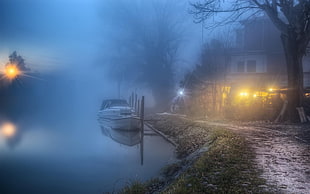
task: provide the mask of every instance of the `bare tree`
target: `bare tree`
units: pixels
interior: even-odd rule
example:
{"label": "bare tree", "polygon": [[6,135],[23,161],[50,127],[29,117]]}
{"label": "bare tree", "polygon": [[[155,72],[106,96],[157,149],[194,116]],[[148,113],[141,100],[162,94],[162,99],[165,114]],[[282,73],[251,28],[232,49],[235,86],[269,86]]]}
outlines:
{"label": "bare tree", "polygon": [[[198,65],[192,71],[187,73],[182,81],[181,80],[180,86],[187,89],[192,99],[189,107],[193,108],[192,113],[204,114],[205,115],[214,116],[221,112],[222,106],[222,96],[225,78],[226,60],[228,56],[227,51],[227,43],[222,42],[216,39],[213,39],[209,42],[204,44],[201,55],[200,61]],[[219,38],[222,40],[224,38]]]}
{"label": "bare tree", "polygon": [[250,17],[260,12],[264,12],[270,19],[276,27],[281,33],[282,44],[285,52],[288,78],[288,91],[287,95],[288,101],[288,116],[291,121],[298,121],[298,114],[296,108],[302,106],[304,96],[303,85],[303,69],[302,60],[310,40],[310,27],[309,23],[310,17],[310,0],[238,0],[234,1],[212,0],[205,0],[191,4],[193,8],[191,12],[195,16],[197,22],[201,22],[212,17],[217,14],[222,13],[226,13],[228,19],[219,23],[220,24],[224,24],[228,22],[236,21],[242,17]]}
{"label": "bare tree", "polygon": [[154,97],[156,101],[157,107],[163,108],[167,106],[173,95],[174,79],[174,74],[173,69],[176,62],[179,47],[181,40],[181,34],[179,30],[180,21],[174,18],[173,7],[169,7],[168,3],[162,2],[151,4],[141,6],[142,2],[122,1],[116,3],[111,1],[111,7],[114,11],[104,16],[110,21],[109,26],[112,33],[108,35],[110,39],[110,48],[109,53],[114,53],[112,58],[106,55],[103,57],[110,58],[107,65],[114,73],[109,72],[110,75],[115,75],[115,79],[119,81],[125,81],[137,84],[142,83],[151,89]]}
{"label": "bare tree", "polygon": [[31,70],[27,67],[26,66],[24,58],[19,55],[18,55],[16,51],[15,51],[10,55],[9,56],[9,63],[7,64],[13,64],[17,65],[20,70],[23,71],[27,71]]}

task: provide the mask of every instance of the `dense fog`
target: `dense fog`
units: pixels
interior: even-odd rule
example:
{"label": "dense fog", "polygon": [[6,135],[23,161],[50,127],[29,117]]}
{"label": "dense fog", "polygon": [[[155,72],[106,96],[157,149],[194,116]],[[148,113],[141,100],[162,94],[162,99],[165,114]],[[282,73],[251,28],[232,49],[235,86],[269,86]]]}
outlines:
{"label": "dense fog", "polygon": [[[23,74],[32,76],[21,76],[19,81],[24,82],[23,87],[29,87],[36,91],[40,97],[34,100],[39,109],[47,109],[43,106],[58,108],[52,103],[70,105],[81,110],[75,112],[88,110],[96,111],[103,98],[127,98],[134,91],[141,95],[147,96],[148,106],[157,106],[163,111],[175,94],[178,86],[178,82],[182,77],[185,71],[191,68],[197,59],[197,51],[201,43],[201,26],[193,23],[188,11],[189,5],[187,1],[128,1],[124,0],[116,1],[109,0],[105,1],[72,1],[6,0],[0,2],[0,51],[1,69],[8,61],[8,56],[15,51],[25,60],[25,64],[31,70]],[[20,96],[27,95],[30,90],[24,89]],[[65,107],[59,105],[62,113]]]}
{"label": "dense fog", "polygon": [[[1,183],[0,193],[82,193],[111,192],[124,186],[128,179],[138,178],[145,180],[157,174],[164,165],[174,160],[174,147],[149,129],[150,136],[145,138],[145,146],[140,145],[142,136],[140,130],[129,133],[115,130],[102,123],[98,117],[98,112],[104,99],[119,98],[127,100],[133,91],[140,97],[145,95],[146,109],[166,111],[178,89],[178,83],[186,70],[190,69],[197,59],[197,51],[201,44],[201,26],[193,24],[191,17],[188,13],[188,2],[149,0],[151,1],[111,0],[104,1],[96,0],[0,0],[0,159]],[[146,154],[143,162],[143,152],[153,154]]]}

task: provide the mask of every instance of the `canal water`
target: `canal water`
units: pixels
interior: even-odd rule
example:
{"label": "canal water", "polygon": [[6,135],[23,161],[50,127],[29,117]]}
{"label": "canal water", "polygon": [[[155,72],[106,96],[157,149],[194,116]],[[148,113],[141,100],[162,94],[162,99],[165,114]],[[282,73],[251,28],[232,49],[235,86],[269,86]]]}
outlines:
{"label": "canal water", "polygon": [[147,128],[144,139],[143,154],[143,165],[141,165],[141,144],[136,144],[134,134],[124,134],[107,129],[98,122],[97,116],[93,114],[82,115],[77,118],[64,115],[55,120],[54,115],[46,115],[40,117],[32,118],[28,116],[20,119],[13,119],[1,116],[0,121],[2,126],[0,136],[0,194],[29,193],[38,193],[42,194],[47,193],[90,193],[99,193],[116,191],[135,180],[144,181],[160,174],[160,169],[166,165],[175,161],[174,147],[162,138]]}

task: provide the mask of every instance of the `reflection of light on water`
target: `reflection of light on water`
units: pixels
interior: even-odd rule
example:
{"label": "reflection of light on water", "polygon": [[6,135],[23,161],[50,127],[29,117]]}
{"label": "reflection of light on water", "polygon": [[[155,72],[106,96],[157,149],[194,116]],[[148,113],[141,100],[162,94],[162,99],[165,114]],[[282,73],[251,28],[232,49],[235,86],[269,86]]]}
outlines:
{"label": "reflection of light on water", "polygon": [[16,126],[14,124],[7,122],[3,124],[0,127],[0,131],[2,135],[8,138],[13,137],[16,133]]}

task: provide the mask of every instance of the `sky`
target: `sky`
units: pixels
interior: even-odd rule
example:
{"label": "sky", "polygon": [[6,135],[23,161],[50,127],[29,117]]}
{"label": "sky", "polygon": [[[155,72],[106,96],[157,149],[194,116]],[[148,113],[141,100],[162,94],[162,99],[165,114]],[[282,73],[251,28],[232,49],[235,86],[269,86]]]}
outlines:
{"label": "sky", "polygon": [[[0,5],[0,59],[1,63],[5,63],[9,54],[15,50],[22,55],[33,68],[40,70],[45,70],[73,65],[77,63],[88,66],[89,63],[97,60],[93,60],[100,51],[101,44],[104,38],[103,30],[105,23],[104,18],[100,17],[100,7],[106,1],[90,0],[1,0]],[[191,41],[188,42],[196,43],[199,39],[195,33]],[[187,8],[181,11],[186,14]],[[195,28],[196,33],[199,33],[199,26],[197,32]],[[187,7],[187,2],[183,4]]]}
{"label": "sky", "polygon": [[[0,0],[0,67],[7,63],[9,54],[15,51],[26,60],[26,65],[36,72],[60,72],[68,76],[68,79],[79,81],[78,85],[85,87],[89,90],[88,93],[96,93],[101,96],[107,91],[111,90],[115,94],[115,88],[116,84],[110,82],[103,76],[104,68],[102,67],[100,59],[104,52],[108,52],[112,45],[109,42],[111,31],[107,24],[114,21],[109,18],[106,18],[102,12],[107,8],[109,9],[109,0],[102,1],[98,0]],[[201,24],[194,24],[192,21],[192,16],[188,14],[188,2],[185,0],[183,2],[175,1],[177,5],[172,7],[175,15],[182,19],[184,33],[178,57],[178,65],[175,69],[176,79],[176,85],[186,71],[192,68],[197,62],[199,55],[199,50],[202,43]],[[163,0],[149,0],[147,1],[135,0],[141,7],[162,1],[171,3],[173,1]],[[101,83],[100,88],[106,91],[97,92],[98,86],[92,83]],[[119,0],[114,2],[133,2],[126,0]],[[122,30],[114,33],[122,34]],[[148,17],[145,11],[145,17]]]}
{"label": "sky", "polygon": [[32,0],[1,0],[0,5],[0,38],[1,44],[0,48],[1,58],[1,62],[7,59],[8,54],[15,50],[27,60],[33,68],[40,70],[47,70],[51,68],[57,68],[60,66],[64,67],[79,60],[85,61],[90,55],[89,51],[95,49],[96,39],[91,37],[96,37],[96,26],[98,23],[95,10],[96,5],[96,1],[85,1],[80,0],[76,1],[70,0],[65,1],[57,0],[52,1]]}

